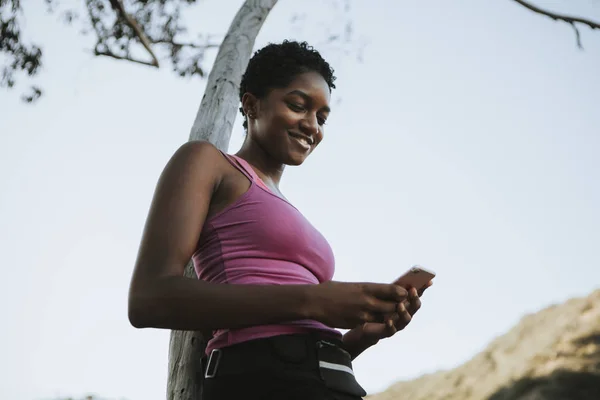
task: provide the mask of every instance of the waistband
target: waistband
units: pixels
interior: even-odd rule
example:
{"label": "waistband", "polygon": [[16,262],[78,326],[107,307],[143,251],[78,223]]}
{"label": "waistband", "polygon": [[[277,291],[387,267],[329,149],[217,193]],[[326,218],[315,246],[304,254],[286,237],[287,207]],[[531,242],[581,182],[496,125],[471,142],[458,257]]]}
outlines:
{"label": "waistband", "polygon": [[272,336],[267,338],[255,339],[218,349],[212,350],[209,356],[203,358],[203,369],[205,378],[210,378],[215,376],[241,374],[255,371],[274,370],[292,368],[302,370],[315,370],[319,368],[319,362],[317,354],[317,349],[324,344],[342,349],[342,341],[319,333],[307,333],[305,334],[292,334]]}

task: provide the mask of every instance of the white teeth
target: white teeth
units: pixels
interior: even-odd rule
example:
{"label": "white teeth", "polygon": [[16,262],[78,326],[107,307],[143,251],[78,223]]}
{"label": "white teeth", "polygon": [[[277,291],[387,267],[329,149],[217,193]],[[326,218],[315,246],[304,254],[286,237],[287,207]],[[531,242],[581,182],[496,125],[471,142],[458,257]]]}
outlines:
{"label": "white teeth", "polygon": [[309,144],[308,140],[302,137],[293,136],[295,140],[297,140],[302,146],[306,148],[310,148],[310,144]]}

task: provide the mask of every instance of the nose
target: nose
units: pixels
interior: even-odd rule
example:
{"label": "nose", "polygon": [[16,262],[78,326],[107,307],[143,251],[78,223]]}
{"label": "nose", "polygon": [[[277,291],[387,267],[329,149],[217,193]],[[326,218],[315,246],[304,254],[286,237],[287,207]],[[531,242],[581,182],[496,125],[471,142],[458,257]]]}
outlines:
{"label": "nose", "polygon": [[300,123],[300,127],[303,132],[308,135],[312,136],[317,134],[319,129],[318,119],[317,118],[316,114],[314,115],[311,113],[307,113],[306,117],[301,120]]}

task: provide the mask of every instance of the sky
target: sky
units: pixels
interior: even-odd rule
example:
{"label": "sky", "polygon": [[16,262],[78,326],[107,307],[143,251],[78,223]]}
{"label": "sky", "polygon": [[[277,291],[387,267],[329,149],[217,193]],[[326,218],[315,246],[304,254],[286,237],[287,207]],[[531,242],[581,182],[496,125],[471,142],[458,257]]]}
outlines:
{"label": "sky", "polygon": [[[600,288],[600,100],[600,33],[581,27],[584,50],[578,50],[572,27],[529,12],[512,1],[353,1],[349,16],[341,16],[330,3],[280,1],[267,19],[254,48],[286,39],[306,40],[320,50],[336,70],[337,79],[325,139],[302,167],[288,168],[280,189],[330,241],[336,257],[336,281],[391,282],[415,263],[437,271],[435,283],[423,299],[423,306],[407,329],[369,349],[355,361],[356,376],[369,393],[380,391],[397,381],[460,365],[517,323],[524,315]],[[36,81],[46,90],[36,105],[22,104],[19,90],[0,91],[0,244],[1,263],[0,306],[4,329],[0,332],[0,399],[29,400],[93,393],[108,399],[149,400],[165,398],[169,331],[131,328],[126,315],[127,292],[140,237],[157,178],[169,157],[187,139],[204,91],[205,80],[176,78],[166,67],[159,70],[91,56],[92,38],[80,35],[77,28],[64,26],[40,9],[26,8],[26,34],[44,45],[45,65]],[[186,16],[196,30],[223,35],[242,1],[207,0]],[[563,1],[537,0],[538,5],[600,20],[600,3],[591,0]],[[344,17],[353,20],[353,38],[348,55],[324,39],[343,28]],[[229,152],[236,152],[244,139],[240,118],[236,120]],[[294,13],[307,15],[301,22],[290,22]]]}

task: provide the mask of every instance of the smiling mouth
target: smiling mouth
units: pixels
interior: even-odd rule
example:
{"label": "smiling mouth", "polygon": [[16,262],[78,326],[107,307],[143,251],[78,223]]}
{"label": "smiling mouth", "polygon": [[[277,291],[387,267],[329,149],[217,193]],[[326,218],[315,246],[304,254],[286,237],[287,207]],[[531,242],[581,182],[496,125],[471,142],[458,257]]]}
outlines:
{"label": "smiling mouth", "polygon": [[290,136],[295,139],[296,142],[306,149],[310,149],[313,144],[314,144],[314,140],[312,138],[299,134],[294,133],[292,132],[288,132],[289,136]]}

